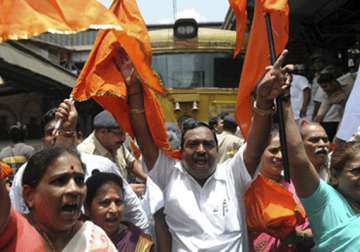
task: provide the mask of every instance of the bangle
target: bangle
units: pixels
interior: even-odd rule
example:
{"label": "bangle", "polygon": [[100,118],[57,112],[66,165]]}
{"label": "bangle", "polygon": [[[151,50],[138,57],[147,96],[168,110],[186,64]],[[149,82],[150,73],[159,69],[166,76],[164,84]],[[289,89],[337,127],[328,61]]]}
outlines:
{"label": "bangle", "polygon": [[130,113],[133,114],[143,114],[145,112],[144,109],[140,109],[132,108],[131,110],[130,108]]}
{"label": "bangle", "polygon": [[275,112],[275,108],[273,107],[270,109],[264,109],[258,108],[256,105],[256,101],[253,106],[253,111],[254,113],[259,115],[262,116],[272,116]]}
{"label": "bangle", "polygon": [[76,133],[74,130],[60,130],[59,133],[61,135],[64,137],[71,138],[69,137],[74,137]]}

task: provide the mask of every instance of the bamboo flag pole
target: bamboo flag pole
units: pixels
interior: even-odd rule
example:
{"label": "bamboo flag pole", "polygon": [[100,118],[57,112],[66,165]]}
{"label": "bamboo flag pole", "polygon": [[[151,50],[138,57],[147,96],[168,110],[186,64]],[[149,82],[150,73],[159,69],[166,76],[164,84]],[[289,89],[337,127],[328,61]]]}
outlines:
{"label": "bamboo flag pole", "polygon": [[[282,157],[284,173],[285,180],[290,181],[289,163],[288,158],[288,153],[286,141],[285,123],[284,122],[283,112],[282,101],[283,97],[277,97],[276,100],[276,104],[278,120],[279,128],[279,132],[281,148]],[[267,13],[265,15],[265,21],[268,39],[270,58],[271,64],[274,64],[276,60],[276,54],[273,36],[270,15],[271,14]]]}

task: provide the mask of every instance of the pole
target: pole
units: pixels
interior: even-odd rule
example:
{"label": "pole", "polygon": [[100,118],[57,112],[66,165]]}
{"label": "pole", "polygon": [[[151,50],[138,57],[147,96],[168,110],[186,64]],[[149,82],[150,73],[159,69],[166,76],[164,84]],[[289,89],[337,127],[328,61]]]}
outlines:
{"label": "pole", "polygon": [[[285,180],[290,181],[289,163],[288,158],[288,153],[286,141],[286,136],[284,119],[283,114],[282,97],[277,97],[276,100],[276,104],[278,120],[279,128],[279,133],[280,139],[281,149],[283,164],[284,174]],[[276,54],[272,30],[270,15],[271,14],[267,13],[265,15],[265,21],[268,39],[270,58],[271,64],[274,64],[276,60]]]}

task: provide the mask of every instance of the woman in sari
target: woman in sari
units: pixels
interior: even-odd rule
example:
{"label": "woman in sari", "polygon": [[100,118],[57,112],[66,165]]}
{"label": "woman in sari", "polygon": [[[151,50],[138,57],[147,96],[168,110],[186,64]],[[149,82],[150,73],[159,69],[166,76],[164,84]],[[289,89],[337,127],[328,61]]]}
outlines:
{"label": "woman in sari", "polygon": [[341,146],[337,146],[331,158],[330,171],[330,185],[320,179],[318,174],[307,156],[297,125],[295,123],[290,101],[283,102],[285,124],[289,157],[290,176],[296,190],[297,194],[300,198],[306,211],[311,226],[313,231],[315,244],[314,251],[359,251],[360,245],[360,144],[353,142],[347,143]]}
{"label": "woman in sari", "polygon": [[118,175],[111,173],[105,173],[96,172],[86,182],[88,190],[87,196],[85,202],[85,212],[88,218],[104,230],[116,246],[119,252],[144,252],[153,251],[153,243],[148,235],[142,232],[141,229],[129,222],[122,221],[122,215],[125,207],[123,199],[124,193],[122,180]]}
{"label": "woman in sari", "polygon": [[5,203],[1,208],[0,215],[0,251],[61,251],[65,252],[76,251],[116,251],[116,249],[103,230],[89,221],[83,222],[79,220],[83,203],[86,193],[86,186],[84,182],[85,172],[85,167],[80,160],[79,154],[74,150],[70,150],[60,147],[54,147],[34,154],[30,159],[25,169],[22,181],[23,187],[23,196],[26,204],[30,211],[29,215],[23,216],[10,208],[10,201],[8,193],[4,190],[4,181],[1,181],[0,189],[1,201]]}
{"label": "woman in sari", "polygon": [[[307,219],[304,223],[296,226],[296,227],[286,238],[282,240],[264,232],[264,233],[253,232],[249,231],[250,246],[250,250],[258,252],[281,251],[310,251],[311,246],[313,245],[311,232]],[[292,184],[286,181],[282,175],[283,166],[279,135],[278,129],[274,129],[271,133],[270,141],[261,158],[260,165],[260,176],[262,176],[274,183],[280,185],[288,191],[292,193],[292,197],[297,204],[301,204],[297,196],[294,188]]]}

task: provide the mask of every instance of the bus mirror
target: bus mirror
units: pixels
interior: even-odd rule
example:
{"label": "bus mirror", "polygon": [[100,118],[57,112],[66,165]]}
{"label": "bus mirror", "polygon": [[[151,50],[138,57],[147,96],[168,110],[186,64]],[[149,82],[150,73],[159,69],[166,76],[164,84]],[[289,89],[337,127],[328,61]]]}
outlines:
{"label": "bus mirror", "polygon": [[198,26],[196,20],[191,18],[188,18],[184,19],[179,19],[175,22],[174,27],[174,36],[179,39],[188,39],[197,37],[198,30]]}

